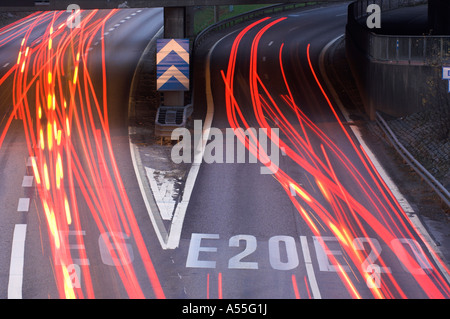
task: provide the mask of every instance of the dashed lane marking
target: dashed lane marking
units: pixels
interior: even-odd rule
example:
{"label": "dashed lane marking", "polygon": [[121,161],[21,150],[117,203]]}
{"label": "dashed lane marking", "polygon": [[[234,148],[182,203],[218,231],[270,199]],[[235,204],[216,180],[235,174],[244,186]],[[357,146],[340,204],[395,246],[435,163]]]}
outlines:
{"label": "dashed lane marking", "polygon": [[11,255],[8,288],[8,299],[22,299],[23,270],[24,264],[25,241],[27,225],[25,224],[17,224],[14,229],[12,250]]}
{"label": "dashed lane marking", "polygon": [[30,199],[31,198],[20,198],[19,201],[17,211],[20,212],[27,212],[29,211]]}
{"label": "dashed lane marking", "polygon": [[34,177],[32,176],[24,176],[22,184],[22,187],[26,188],[28,187],[32,187],[33,185]]}

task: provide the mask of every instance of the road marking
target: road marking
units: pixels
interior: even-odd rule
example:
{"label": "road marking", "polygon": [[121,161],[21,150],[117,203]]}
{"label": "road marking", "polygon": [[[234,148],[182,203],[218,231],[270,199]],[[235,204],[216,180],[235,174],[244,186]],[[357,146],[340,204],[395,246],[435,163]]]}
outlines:
{"label": "road marking", "polygon": [[33,176],[24,176],[22,184],[22,187],[31,187],[33,186],[33,182],[34,178]]}
{"label": "road marking", "polygon": [[[68,236],[75,236],[80,237],[76,239],[77,244],[70,244],[70,239],[68,239],[68,244],[63,247],[68,253],[68,255],[71,255],[70,250],[77,251],[86,250],[84,244],[82,244],[82,240],[81,236],[85,236],[86,232],[82,230],[71,230],[67,231],[59,231],[60,237],[64,237],[68,238]],[[90,264],[89,259],[87,258],[73,258],[72,260],[74,264],[82,266],[89,266]],[[57,261],[56,264],[59,265],[61,264],[60,261]],[[100,242],[100,237],[99,240]]]}
{"label": "road marking", "polygon": [[[350,128],[372,162],[379,174],[393,194],[413,225],[417,233],[423,240],[433,259],[436,263],[449,284],[450,282],[450,274],[436,257],[434,252],[437,252],[440,256],[444,255],[438,246],[434,242],[428,231],[419,218],[410,204],[400,191],[391,178],[384,169],[378,159],[373,153],[365,142],[359,129],[352,125]],[[351,121],[348,113],[337,93],[331,83],[325,70],[325,54],[330,47],[344,35],[343,34],[330,41],[322,50],[319,57],[319,66],[321,74],[325,81],[327,87],[330,91],[342,114],[347,121]],[[443,261],[442,262],[447,266],[447,262]]]}
{"label": "road marking", "polygon": [[3,68],[5,68],[11,63],[7,63],[3,65]]}
{"label": "road marking", "polygon": [[31,198],[20,198],[19,201],[17,211],[20,212],[27,212],[29,211],[30,199]]}
{"label": "road marking", "polygon": [[[158,206],[161,216],[163,220],[172,220],[172,218],[176,204],[176,200],[174,198],[175,185],[177,181],[176,179],[166,179],[165,176],[159,178],[156,181],[155,170],[151,168],[145,167],[147,175],[153,194],[155,198],[155,201]],[[159,171],[159,176],[164,175],[165,171]],[[162,180],[160,188],[157,182]]]}
{"label": "road marking", "polygon": [[316,279],[315,274],[312,263],[306,236],[300,236],[300,240],[302,248],[305,264],[309,281],[311,288],[312,294],[314,299],[321,299],[321,296],[319,288]]}
{"label": "road marking", "polygon": [[27,165],[28,167],[32,167],[33,158],[36,162],[36,157],[29,157],[27,161]]}
{"label": "road marking", "polygon": [[[365,142],[359,129],[359,128],[352,125],[350,127],[353,133],[357,139],[359,143],[363,148],[376,168],[378,172],[396,198],[400,205],[406,213],[414,213],[413,209],[409,203],[402,194],[382,166],[376,157]],[[325,53],[334,43],[340,39],[344,35],[340,35],[325,46],[320,54],[319,61],[319,66],[321,73],[325,80],[327,86],[330,90],[332,95],[345,119],[349,122],[351,121],[349,114],[339,98],[330,81],[325,71],[324,63]]]}
{"label": "road marking", "polygon": [[17,224],[14,229],[12,249],[11,256],[9,276],[8,289],[8,299],[22,299],[23,270],[24,264],[25,241],[27,225],[25,224]]}
{"label": "road marking", "polygon": [[172,220],[172,224],[167,242],[167,249],[174,249],[178,247],[180,240],[183,223],[189,202],[198,174],[204,153],[206,144],[210,135],[204,132],[209,132],[211,127],[214,114],[214,104],[212,94],[210,70],[211,60],[212,53],[220,42],[231,34],[228,34],[223,37],[213,45],[213,47],[208,51],[206,70],[206,91],[207,109],[202,135],[203,137],[195,147],[194,154],[194,160],[189,171],[185,184],[184,192],[182,200],[177,206]]}
{"label": "road marking", "polygon": [[292,184],[289,186],[289,187],[291,195],[292,196],[296,196],[296,192],[295,189]]}

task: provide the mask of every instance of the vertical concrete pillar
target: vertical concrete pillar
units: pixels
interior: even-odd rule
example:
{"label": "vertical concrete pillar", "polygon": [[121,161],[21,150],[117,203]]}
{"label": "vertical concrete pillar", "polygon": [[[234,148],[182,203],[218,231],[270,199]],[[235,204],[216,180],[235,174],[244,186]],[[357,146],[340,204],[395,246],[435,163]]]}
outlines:
{"label": "vertical concrete pillar", "polygon": [[450,1],[446,0],[428,0],[428,14],[429,28],[432,29],[432,34],[437,35],[450,35],[450,23],[448,22],[450,18]]}
{"label": "vertical concrete pillar", "polygon": [[164,7],[164,38],[185,38],[185,23],[186,7]]}
{"label": "vertical concrete pillar", "polygon": [[[186,7],[164,7],[164,38],[170,39],[171,38],[180,39],[185,38],[186,34],[186,24],[185,20],[186,14]],[[184,106],[185,102],[184,96],[184,91],[167,91],[163,93],[164,95],[164,105],[169,106]]]}
{"label": "vertical concrete pillar", "polygon": [[185,24],[185,37],[188,38],[193,38],[195,35],[194,23],[195,15],[195,11],[193,6],[188,6],[190,7],[186,7]]}

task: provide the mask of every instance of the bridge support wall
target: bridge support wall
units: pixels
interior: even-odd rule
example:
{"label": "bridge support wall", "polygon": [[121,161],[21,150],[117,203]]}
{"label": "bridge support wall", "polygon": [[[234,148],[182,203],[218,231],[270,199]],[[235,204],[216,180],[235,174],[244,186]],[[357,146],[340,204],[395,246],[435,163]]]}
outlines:
{"label": "bridge support wall", "polygon": [[449,82],[442,79],[442,67],[450,63],[450,37],[406,36],[389,36],[376,34],[360,22],[365,18],[357,14],[358,9],[356,3],[349,5],[348,22],[346,29],[346,51],[349,63],[356,80],[367,113],[371,119],[375,119],[375,112],[379,111],[395,117],[405,116],[431,108],[444,105],[450,106]]}

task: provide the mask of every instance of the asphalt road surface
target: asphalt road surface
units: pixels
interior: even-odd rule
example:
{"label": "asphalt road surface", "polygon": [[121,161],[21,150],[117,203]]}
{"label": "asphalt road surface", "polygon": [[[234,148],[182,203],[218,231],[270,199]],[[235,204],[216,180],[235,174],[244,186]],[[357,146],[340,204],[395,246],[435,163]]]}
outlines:
{"label": "asphalt road surface", "polygon": [[[153,298],[157,295],[149,282],[150,263],[143,263],[138,250],[146,247],[140,236],[136,245],[133,238],[126,242],[137,223],[134,215],[122,224],[117,220],[132,210],[141,211],[146,215],[131,162],[127,124],[129,92],[134,71],[144,49],[163,24],[162,9],[127,9],[112,11],[82,11],[80,28],[69,28],[65,21],[69,15],[64,12],[48,12],[33,16],[1,30],[1,75],[5,77],[1,86],[3,119],[2,123],[1,176],[0,200],[3,204],[1,215],[1,298],[60,298],[73,297],[106,298],[145,297]],[[124,247],[119,254],[114,247]]]}
{"label": "asphalt road surface", "polygon": [[[449,298],[450,292],[443,265],[409,220],[410,207],[397,199],[372,166],[377,164],[360,143],[331,96],[320,71],[321,52],[327,44],[344,33],[347,8],[345,4],[303,11],[294,11],[256,21],[221,38],[211,50],[205,88],[210,85],[213,105],[211,140],[204,152],[209,160],[201,165],[185,216],[177,249],[162,249],[148,215],[131,160],[126,119],[130,84],[138,60],[144,48],[163,25],[162,9],[84,12],[80,28],[64,27],[67,15],[51,13],[36,15],[0,31],[0,91],[2,115],[0,149],[0,202],[4,203],[0,215],[0,298],[7,298],[287,298]],[[235,137],[226,141],[227,129],[241,127],[249,134],[236,134],[243,140],[250,139],[245,158],[238,152],[240,141]],[[260,128],[277,129],[268,138]],[[194,106],[206,114],[207,104]],[[264,137],[277,147],[268,148]],[[259,160],[252,163],[251,151]]]}
{"label": "asphalt road surface", "polygon": [[[222,37],[212,49],[209,66],[214,109],[210,143],[205,152],[211,163],[202,163],[186,214],[178,250],[170,254],[174,264],[185,265],[172,273],[173,278],[179,278],[178,290],[171,294],[167,288],[167,296],[186,298],[421,298],[448,297],[448,284],[425,244],[407,216],[413,212],[407,202],[398,201],[373,168],[374,161],[362,147],[327,89],[320,71],[320,55],[325,46],[345,32],[346,4],[265,18]],[[226,140],[226,128],[254,129],[255,137],[249,139],[254,148],[271,154],[271,148],[261,137],[260,128],[279,128],[279,159],[272,153],[273,174],[261,173],[263,156],[258,163],[252,163],[248,151],[244,163],[239,163],[236,141]],[[228,158],[226,152],[231,142],[236,152]]]}

